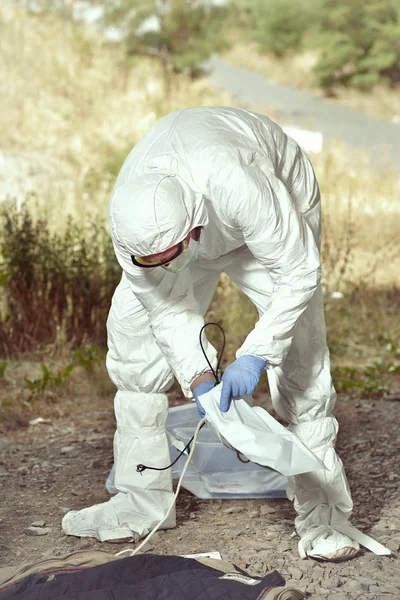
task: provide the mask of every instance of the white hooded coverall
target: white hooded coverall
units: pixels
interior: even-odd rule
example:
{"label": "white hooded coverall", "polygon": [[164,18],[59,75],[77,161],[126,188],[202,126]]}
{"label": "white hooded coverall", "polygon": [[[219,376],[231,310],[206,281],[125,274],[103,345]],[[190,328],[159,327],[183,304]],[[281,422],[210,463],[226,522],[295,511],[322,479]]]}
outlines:
{"label": "white hooded coverall", "polygon": [[[222,270],[257,306],[260,318],[236,355],[254,355],[265,359],[273,406],[295,434],[322,460],[329,469],[290,478],[288,497],[293,500],[297,516],[294,524],[301,539],[299,546],[302,557],[313,548],[317,554],[333,552],[339,547],[358,545],[332,529],[349,518],[352,502],[343,466],[334,449],[338,426],[332,414],[336,396],[331,380],[320,280],[320,196],[317,181],[307,156],[281,128],[265,116],[239,109],[223,107],[202,107],[176,111],[157,122],[131,151],[120,172],[110,200],[109,222],[115,253],[124,273],[116,290],[108,319],[107,369],[118,390],[114,401],[117,426],[114,441],[115,485],[119,492],[106,503],[68,513],[62,522],[66,533],[105,540],[144,535],[163,518],[173,499],[170,470],[135,472],[138,462],[162,468],[170,463],[165,426],[168,408],[167,393],[175,375],[188,399],[192,397],[190,385],[195,378],[209,369],[199,345],[199,333]],[[201,225],[199,258],[177,275],[160,267],[144,269],[132,264],[131,255],[145,256],[163,251],[183,240],[192,229]],[[216,366],[216,351],[204,340],[207,353]],[[174,516],[166,526],[175,525]]]}

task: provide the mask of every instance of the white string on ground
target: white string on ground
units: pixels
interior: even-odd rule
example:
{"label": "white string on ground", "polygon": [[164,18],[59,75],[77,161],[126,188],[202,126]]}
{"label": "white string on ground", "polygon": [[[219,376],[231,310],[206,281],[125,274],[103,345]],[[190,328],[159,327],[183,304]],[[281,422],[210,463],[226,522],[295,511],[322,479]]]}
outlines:
{"label": "white string on ground", "polygon": [[139,551],[151,538],[168,518],[174,506],[180,491],[182,481],[194,453],[197,441],[198,436],[201,428],[205,422],[204,418],[199,421],[194,434],[193,440],[190,451],[182,471],[182,473],[179,479],[174,497],[172,502],[165,516],[153,529],[136,548],[133,549],[129,548],[121,551],[116,554],[116,556],[120,556],[124,554],[129,554],[131,557],[136,555]]}

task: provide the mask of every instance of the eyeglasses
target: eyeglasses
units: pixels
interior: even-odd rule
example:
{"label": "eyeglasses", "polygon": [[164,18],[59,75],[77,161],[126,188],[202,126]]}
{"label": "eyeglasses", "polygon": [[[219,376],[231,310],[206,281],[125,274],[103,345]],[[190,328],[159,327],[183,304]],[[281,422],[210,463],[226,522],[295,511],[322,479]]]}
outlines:
{"label": "eyeglasses", "polygon": [[190,238],[189,236],[179,243],[176,252],[171,256],[167,259],[160,260],[158,259],[152,259],[148,257],[140,257],[135,255],[131,255],[131,259],[133,264],[142,268],[152,268],[165,265],[169,263],[175,259],[181,254],[186,251],[189,245]]}

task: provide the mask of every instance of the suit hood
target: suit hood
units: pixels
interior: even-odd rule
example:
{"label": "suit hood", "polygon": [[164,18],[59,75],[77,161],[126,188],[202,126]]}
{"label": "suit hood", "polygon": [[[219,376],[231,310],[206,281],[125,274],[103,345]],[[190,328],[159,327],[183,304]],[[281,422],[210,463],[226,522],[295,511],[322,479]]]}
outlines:
{"label": "suit hood", "polygon": [[116,187],[112,194],[109,209],[109,221],[111,234],[114,242],[126,249],[131,254],[139,256],[146,256],[164,251],[183,240],[193,229],[199,226],[205,226],[208,222],[208,215],[202,194],[194,191],[180,176],[154,172],[141,175]]}

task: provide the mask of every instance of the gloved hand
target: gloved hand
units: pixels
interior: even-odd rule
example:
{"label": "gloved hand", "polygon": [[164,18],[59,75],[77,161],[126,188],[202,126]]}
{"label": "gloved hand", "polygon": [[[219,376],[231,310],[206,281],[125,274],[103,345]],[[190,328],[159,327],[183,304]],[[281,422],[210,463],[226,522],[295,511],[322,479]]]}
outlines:
{"label": "gloved hand", "polygon": [[206,413],[200,402],[199,397],[204,394],[208,392],[215,387],[216,383],[215,381],[206,381],[199,384],[193,389],[193,393],[197,407],[198,412],[200,417],[204,417]]}
{"label": "gloved hand", "polygon": [[226,368],[222,378],[222,388],[220,402],[220,408],[222,412],[227,412],[232,398],[241,397],[246,394],[251,394],[259,383],[263,371],[267,363],[262,358],[252,355],[243,355],[237,359]]}

